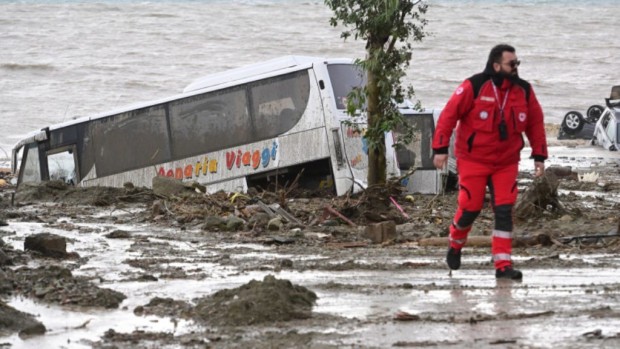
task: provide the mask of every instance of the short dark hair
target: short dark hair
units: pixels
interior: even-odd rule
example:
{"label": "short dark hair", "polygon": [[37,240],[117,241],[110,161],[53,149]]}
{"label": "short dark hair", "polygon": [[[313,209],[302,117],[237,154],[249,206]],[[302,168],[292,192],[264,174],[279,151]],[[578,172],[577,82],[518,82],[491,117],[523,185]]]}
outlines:
{"label": "short dark hair", "polygon": [[512,46],[507,44],[499,44],[492,48],[489,54],[488,60],[486,64],[491,65],[494,63],[501,63],[501,60],[504,52],[509,51],[507,52],[515,53],[516,49]]}

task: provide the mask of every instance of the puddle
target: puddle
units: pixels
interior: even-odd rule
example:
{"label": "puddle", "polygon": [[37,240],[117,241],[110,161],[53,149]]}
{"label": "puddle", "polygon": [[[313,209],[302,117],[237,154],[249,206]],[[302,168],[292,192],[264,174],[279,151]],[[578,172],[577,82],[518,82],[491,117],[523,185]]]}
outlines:
{"label": "puddle", "polygon": [[[620,153],[606,150],[600,147],[583,145],[585,146],[568,147],[562,146],[552,146],[548,147],[548,158],[545,162],[545,167],[556,166],[565,166],[572,167],[573,170],[586,170],[595,167],[613,166],[617,167],[620,163]],[[519,167],[521,171],[528,171],[533,173],[534,167],[534,162],[530,158],[531,148],[524,148],[521,152],[521,161]]]}
{"label": "puddle", "polygon": [[17,309],[35,315],[36,319],[44,324],[47,329],[46,335],[29,338],[24,340],[20,338],[16,334],[9,337],[2,338],[3,342],[11,344],[11,348],[17,349],[22,348],[28,349],[37,348],[91,348],[87,341],[98,341],[103,333],[109,329],[113,329],[118,332],[131,332],[135,330],[156,331],[178,334],[187,333],[193,329],[193,325],[187,321],[166,319],[153,316],[136,316],[129,310],[105,310],[71,311],[64,307],[46,304],[41,304],[25,298],[16,297],[10,299],[8,304]]}
{"label": "puddle", "polygon": [[572,193],[582,198],[594,198],[603,200],[616,203],[620,203],[620,194],[614,193],[597,192],[593,191],[587,191],[567,190],[559,189],[557,194],[563,195],[567,195]]}

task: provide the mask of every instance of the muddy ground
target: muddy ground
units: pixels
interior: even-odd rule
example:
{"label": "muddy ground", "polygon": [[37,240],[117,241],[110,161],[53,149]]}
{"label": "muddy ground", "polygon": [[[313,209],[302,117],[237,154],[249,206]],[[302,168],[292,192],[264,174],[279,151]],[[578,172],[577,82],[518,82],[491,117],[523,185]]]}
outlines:
{"label": "muddy ground", "polygon": [[[620,161],[599,156],[576,156],[555,156],[547,173],[558,185],[554,200],[516,220],[514,253],[515,265],[525,273],[523,282],[498,283],[494,278],[488,242],[493,223],[492,211],[486,206],[471,233],[473,244],[464,250],[463,268],[449,275],[444,261],[448,227],[455,209],[456,190],[439,196],[402,193],[395,189],[341,197],[292,187],[254,191],[241,195],[201,193],[198,185],[161,191],[142,188],[72,188],[57,182],[24,187],[13,197],[13,186],[0,187],[0,235],[3,241],[0,256],[0,347],[131,348],[198,348],[483,347],[544,348],[618,347],[620,343],[620,280],[617,276],[619,251]],[[518,177],[522,198],[537,183],[526,168]],[[389,232],[370,236],[367,227],[380,223]],[[389,199],[390,194],[401,207],[402,213]],[[392,234],[386,222],[396,223]]]}

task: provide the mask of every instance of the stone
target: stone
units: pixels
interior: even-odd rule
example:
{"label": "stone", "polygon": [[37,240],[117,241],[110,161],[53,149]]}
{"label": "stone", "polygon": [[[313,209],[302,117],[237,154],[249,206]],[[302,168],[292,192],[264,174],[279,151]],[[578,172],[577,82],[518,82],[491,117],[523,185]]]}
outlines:
{"label": "stone", "polygon": [[226,230],[229,231],[235,231],[242,230],[245,224],[244,220],[236,216],[232,215],[229,215],[226,221]]}
{"label": "stone", "polygon": [[66,248],[66,240],[64,237],[49,233],[41,233],[32,235],[25,238],[24,245],[24,249],[38,252],[45,256],[52,257],[65,257],[67,253]]}
{"label": "stone", "polygon": [[282,218],[283,217],[277,216],[269,221],[267,226],[269,231],[279,231],[283,225]]}
{"label": "stone", "polygon": [[227,221],[223,218],[218,216],[208,216],[205,218],[205,222],[202,227],[202,230],[213,231],[218,231],[226,229],[227,225]]}
{"label": "stone", "polygon": [[152,180],[153,193],[157,195],[166,196],[164,197],[178,196],[183,193],[192,192],[192,190],[186,187],[184,183],[180,180],[171,177],[155,176]]}

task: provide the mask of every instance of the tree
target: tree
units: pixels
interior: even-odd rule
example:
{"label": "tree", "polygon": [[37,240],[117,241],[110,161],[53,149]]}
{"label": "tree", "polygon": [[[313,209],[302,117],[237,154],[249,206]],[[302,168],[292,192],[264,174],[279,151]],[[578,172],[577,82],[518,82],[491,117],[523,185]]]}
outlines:
{"label": "tree", "polygon": [[424,18],[428,7],[422,0],[413,1],[407,0],[325,0],[325,4],[335,13],[330,19],[330,24],[336,28],[340,22],[347,29],[340,34],[345,40],[353,35],[355,40],[360,39],[366,40],[366,58],[355,60],[367,74],[367,83],[364,88],[352,91],[347,100],[348,114],[352,116],[365,104],[368,125],[365,135],[368,145],[369,166],[368,171],[368,185],[386,183],[385,132],[395,130],[399,127],[405,127],[408,131],[401,142],[408,143],[411,138],[411,131],[398,109],[398,105],[414,95],[413,87],[403,88],[401,82],[412,56],[412,42],[421,41],[428,34],[423,30],[428,21]]}

